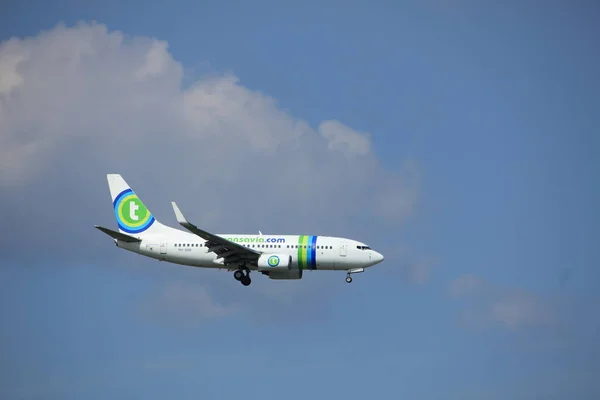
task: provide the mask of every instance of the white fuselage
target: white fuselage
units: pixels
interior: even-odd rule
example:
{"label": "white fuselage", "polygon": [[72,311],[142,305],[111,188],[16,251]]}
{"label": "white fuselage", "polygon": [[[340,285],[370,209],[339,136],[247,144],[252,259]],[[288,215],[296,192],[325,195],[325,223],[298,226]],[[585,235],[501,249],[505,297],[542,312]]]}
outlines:
{"label": "white fuselage", "polygon": [[[370,267],[382,261],[383,256],[362,243],[354,240],[330,236],[276,235],[218,234],[220,236],[261,253],[272,254],[290,255],[292,260],[292,267],[304,270],[347,270]],[[168,233],[157,235],[145,235],[141,242],[129,243],[114,239],[116,244],[121,248],[163,261],[190,266],[209,268],[231,268],[220,263],[215,253],[208,250],[204,240],[196,235],[175,229],[170,227]]]}

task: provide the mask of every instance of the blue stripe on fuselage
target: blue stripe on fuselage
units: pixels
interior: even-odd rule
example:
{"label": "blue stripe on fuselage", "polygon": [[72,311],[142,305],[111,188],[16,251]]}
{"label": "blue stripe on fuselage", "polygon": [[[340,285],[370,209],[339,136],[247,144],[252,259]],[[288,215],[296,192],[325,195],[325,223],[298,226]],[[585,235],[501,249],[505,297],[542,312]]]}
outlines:
{"label": "blue stripe on fuselage", "polygon": [[317,253],[316,250],[316,246],[317,236],[311,236],[309,240],[310,245],[310,249],[309,254],[310,254],[309,259],[309,269],[317,270],[316,269],[317,264],[316,261],[316,257]]}
{"label": "blue stripe on fuselage", "polygon": [[306,269],[313,269],[312,266],[312,259],[313,257],[311,245],[313,236],[309,235],[306,242]]}

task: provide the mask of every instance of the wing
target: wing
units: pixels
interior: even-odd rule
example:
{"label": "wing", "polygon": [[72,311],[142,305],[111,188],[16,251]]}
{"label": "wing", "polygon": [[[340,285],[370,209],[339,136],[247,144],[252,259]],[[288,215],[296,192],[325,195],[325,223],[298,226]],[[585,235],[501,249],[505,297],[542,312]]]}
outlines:
{"label": "wing", "polygon": [[245,265],[250,268],[256,266],[261,253],[226,239],[203,230],[186,220],[176,203],[172,201],[172,206],[174,210],[178,223],[189,231],[206,240],[206,244],[208,251],[217,254],[217,259],[222,259],[224,265],[233,264],[237,267],[239,265]]}

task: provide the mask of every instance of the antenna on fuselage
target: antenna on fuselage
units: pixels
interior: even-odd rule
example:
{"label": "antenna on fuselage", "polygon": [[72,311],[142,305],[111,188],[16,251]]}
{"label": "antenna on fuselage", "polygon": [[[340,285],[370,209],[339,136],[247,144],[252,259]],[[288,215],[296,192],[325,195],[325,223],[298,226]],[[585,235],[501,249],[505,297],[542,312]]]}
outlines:
{"label": "antenna on fuselage", "polygon": [[261,235],[262,237],[262,233],[259,229],[259,235]]}

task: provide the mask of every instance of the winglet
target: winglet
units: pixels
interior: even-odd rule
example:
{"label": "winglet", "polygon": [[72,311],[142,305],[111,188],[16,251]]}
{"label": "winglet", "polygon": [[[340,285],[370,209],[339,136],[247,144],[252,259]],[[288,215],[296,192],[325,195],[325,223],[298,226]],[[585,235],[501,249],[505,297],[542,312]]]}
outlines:
{"label": "winglet", "polygon": [[189,230],[193,231],[198,228],[197,227],[186,219],[179,208],[175,202],[171,202],[174,212],[175,212],[176,218],[179,224]]}
{"label": "winglet", "polygon": [[208,241],[209,234],[188,221],[187,220],[175,202],[171,202],[177,220],[179,224],[195,234]]}
{"label": "winglet", "polygon": [[176,218],[179,224],[183,225],[188,223],[184,216],[175,202],[171,202],[172,204],[173,209],[176,216]]}
{"label": "winglet", "polygon": [[[175,202],[171,202],[177,220],[179,224],[198,236],[206,240],[208,244],[209,251],[212,251],[221,256],[221,250],[226,251],[236,250],[237,257],[240,256],[247,259],[249,256],[251,260],[258,259],[260,252],[243,246],[243,245],[236,243],[222,237],[203,230],[197,227],[197,226],[186,220],[183,214]],[[215,249],[220,248],[220,251]]]}

